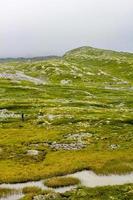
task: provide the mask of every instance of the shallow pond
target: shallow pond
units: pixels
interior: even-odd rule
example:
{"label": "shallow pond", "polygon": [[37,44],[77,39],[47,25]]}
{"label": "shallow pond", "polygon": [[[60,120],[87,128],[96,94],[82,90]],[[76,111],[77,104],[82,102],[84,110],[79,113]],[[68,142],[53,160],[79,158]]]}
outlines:
{"label": "shallow pond", "polygon": [[94,171],[89,171],[86,170],[72,174],[72,176],[77,178],[80,179],[82,185],[89,187],[103,186],[112,185],[119,185],[129,183],[133,183],[133,173],[122,175],[98,175],[93,172]]}
{"label": "shallow pond", "polygon": [[[78,172],[68,175],[66,175],[67,177],[70,176],[78,178],[83,186],[92,187],[101,186],[114,185],[118,185],[130,183],[133,183],[133,173],[122,175],[98,175],[91,171],[83,170],[85,171]],[[44,180],[39,180],[41,181],[33,181],[24,183],[8,184],[2,184],[1,183],[0,188],[5,188],[16,189],[20,190],[20,193],[12,195],[10,195],[10,197],[1,198],[1,200],[17,200],[23,196],[22,192],[21,191],[24,187],[31,186],[35,186],[39,187],[43,189],[48,189],[48,187],[44,186]],[[77,186],[69,186],[67,187],[63,187],[55,189],[54,190],[54,191],[62,193],[70,190],[76,187]]]}

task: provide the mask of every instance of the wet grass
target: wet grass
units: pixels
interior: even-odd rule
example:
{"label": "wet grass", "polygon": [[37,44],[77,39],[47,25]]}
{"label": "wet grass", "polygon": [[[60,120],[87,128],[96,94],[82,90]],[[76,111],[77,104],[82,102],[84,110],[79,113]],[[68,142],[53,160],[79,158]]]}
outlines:
{"label": "wet grass", "polygon": [[21,200],[31,200],[36,196],[39,200],[39,195],[41,200],[41,197],[46,199],[47,200],[51,199],[60,200],[98,200],[113,200],[111,199],[118,200],[132,200],[133,198],[133,184],[127,184],[125,185],[115,186],[97,187],[93,188],[81,187],[81,186],[71,191],[60,194],[57,194],[49,191],[48,193],[46,192],[38,194],[32,194],[26,196]]}
{"label": "wet grass", "polygon": [[70,199],[77,200],[77,199],[80,200],[84,199],[85,200],[108,200],[106,199],[111,200],[111,199],[120,200],[132,200],[133,196],[133,185],[128,184],[130,185],[116,186],[108,186],[104,187],[88,188],[83,187],[79,188],[74,191],[70,192],[66,192],[64,195],[64,198],[62,198],[62,200],[65,199],[70,200]]}
{"label": "wet grass", "polygon": [[15,190],[4,188],[0,188],[0,198],[8,196],[14,192],[15,192]]}
{"label": "wet grass", "polygon": [[24,187],[22,191],[24,195],[25,194],[34,194],[41,193],[42,190],[38,187],[32,186],[30,187]]}
{"label": "wet grass", "polygon": [[80,183],[79,179],[71,177],[54,177],[52,178],[51,178],[45,181],[44,184],[45,185],[48,187],[55,188],[61,187],[68,186],[76,185]]}
{"label": "wet grass", "polygon": [[53,192],[55,191],[49,190],[44,190],[40,191],[35,192],[34,190],[32,194],[30,190],[28,193],[26,193],[24,197],[19,200],[32,200],[34,198],[39,199],[43,199],[41,198],[49,200],[49,199],[53,200],[51,199],[58,199],[59,200],[61,198],[60,194]]}

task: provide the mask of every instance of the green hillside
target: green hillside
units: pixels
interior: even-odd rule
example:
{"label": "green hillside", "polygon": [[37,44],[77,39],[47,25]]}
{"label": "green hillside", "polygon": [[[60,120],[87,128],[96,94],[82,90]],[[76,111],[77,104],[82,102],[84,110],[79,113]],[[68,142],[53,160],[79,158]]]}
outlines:
{"label": "green hillside", "polygon": [[15,182],[31,180],[37,180],[46,177],[65,174],[84,169],[91,169],[97,173],[109,174],[110,173],[124,173],[133,171],[133,74],[133,54],[107,50],[103,50],[90,47],[81,47],[68,52],[61,58],[37,61],[31,60],[21,60],[0,63],[0,182]]}

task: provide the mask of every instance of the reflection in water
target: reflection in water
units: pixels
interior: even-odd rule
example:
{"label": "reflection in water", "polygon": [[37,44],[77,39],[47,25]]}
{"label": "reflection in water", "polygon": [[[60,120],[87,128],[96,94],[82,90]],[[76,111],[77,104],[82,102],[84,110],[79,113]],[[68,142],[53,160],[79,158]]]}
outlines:
{"label": "reflection in water", "polygon": [[103,186],[112,185],[119,185],[129,183],[133,183],[133,173],[122,175],[98,175],[93,172],[94,171],[89,171],[86,170],[72,174],[72,176],[80,179],[82,185],[89,187]]}
{"label": "reflection in water", "polygon": [[[83,170],[85,171],[77,172],[66,176],[70,176],[75,177],[79,179],[82,185],[89,187],[103,186],[112,185],[119,185],[129,183],[133,183],[133,173],[122,175],[107,175],[109,176],[103,175],[98,175],[91,171]],[[1,183],[0,188],[4,188],[17,189],[21,190],[25,187],[30,186],[34,186],[39,187],[43,189],[48,189],[48,187],[44,186],[44,180],[40,180],[42,181],[34,181],[25,183],[7,184],[2,184]],[[1,200],[17,200],[23,196],[22,192],[18,193],[5,198],[1,198]],[[74,188],[76,186],[70,186],[66,187],[61,187],[53,190],[56,192],[58,192],[62,193],[70,190]]]}

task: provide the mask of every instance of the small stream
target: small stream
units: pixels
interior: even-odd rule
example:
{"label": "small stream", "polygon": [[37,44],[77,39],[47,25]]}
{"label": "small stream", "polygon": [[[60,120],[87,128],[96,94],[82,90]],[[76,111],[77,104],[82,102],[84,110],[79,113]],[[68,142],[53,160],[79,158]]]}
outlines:
{"label": "small stream", "polygon": [[[67,177],[71,176],[79,179],[81,183],[81,185],[89,187],[103,186],[112,185],[118,185],[130,183],[133,183],[133,173],[122,175],[98,175],[91,171],[83,170],[85,171],[82,171],[67,175],[65,176]],[[22,190],[24,187],[31,186],[36,186],[41,188],[42,189],[48,189],[48,187],[44,186],[44,180],[39,180],[41,181],[33,181],[24,183],[6,184],[0,184],[0,188],[7,188],[20,190],[20,192],[19,193],[10,195],[11,196],[1,198],[1,200],[18,200],[18,199],[23,197]],[[56,192],[58,192],[62,193],[70,190],[76,187],[77,186],[70,186],[66,187],[61,187],[53,190]]]}

